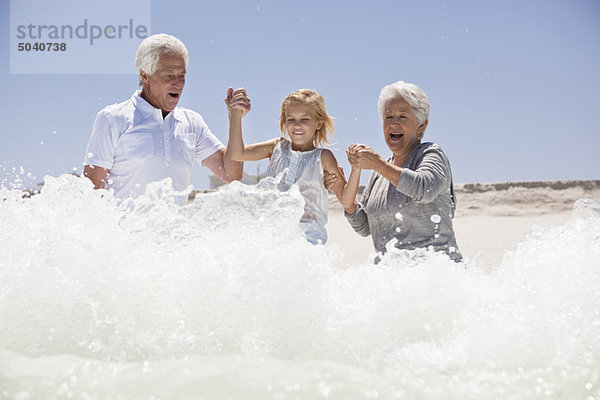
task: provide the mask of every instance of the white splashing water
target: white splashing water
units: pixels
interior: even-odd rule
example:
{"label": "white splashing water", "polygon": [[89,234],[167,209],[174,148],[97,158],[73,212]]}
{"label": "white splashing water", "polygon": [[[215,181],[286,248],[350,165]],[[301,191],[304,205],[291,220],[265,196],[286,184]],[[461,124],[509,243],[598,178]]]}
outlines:
{"label": "white splashing water", "polygon": [[356,265],[336,269],[336,253],[325,246],[311,246],[301,236],[296,224],[302,213],[302,199],[297,191],[286,193],[234,183],[215,193],[199,196],[194,203],[179,209],[169,198],[160,200],[166,189],[159,184],[126,211],[106,192],[92,190],[89,181],[66,175],[58,178],[47,177],[41,194],[22,200],[20,190],[0,188],[0,399],[434,399],[568,399],[600,398],[600,205],[590,200],[579,200],[570,221],[563,227],[539,228],[530,233],[493,273],[484,273],[474,265],[455,264],[442,255],[425,252],[390,251],[379,265]]}

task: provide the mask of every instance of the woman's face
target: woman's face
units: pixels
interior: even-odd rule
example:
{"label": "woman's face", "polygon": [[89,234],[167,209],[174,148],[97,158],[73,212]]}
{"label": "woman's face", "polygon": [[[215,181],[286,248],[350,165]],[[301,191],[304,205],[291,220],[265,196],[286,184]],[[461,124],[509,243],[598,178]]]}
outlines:
{"label": "woman's face", "polygon": [[420,142],[424,131],[427,125],[427,121],[420,125],[414,112],[412,106],[410,106],[402,96],[397,96],[387,101],[384,109],[383,118],[383,129],[386,143],[394,155],[405,156]]}

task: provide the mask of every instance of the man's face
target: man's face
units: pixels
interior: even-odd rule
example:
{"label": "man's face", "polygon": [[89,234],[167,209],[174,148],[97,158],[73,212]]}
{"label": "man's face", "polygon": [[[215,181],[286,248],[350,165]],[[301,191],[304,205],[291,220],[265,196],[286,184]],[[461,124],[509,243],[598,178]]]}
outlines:
{"label": "man's face", "polygon": [[148,101],[153,106],[162,110],[165,115],[176,107],[181,96],[185,83],[185,77],[186,71],[184,57],[177,55],[164,53],[160,55],[157,68],[153,75],[149,75],[143,72],[141,74],[143,85],[142,97]]}

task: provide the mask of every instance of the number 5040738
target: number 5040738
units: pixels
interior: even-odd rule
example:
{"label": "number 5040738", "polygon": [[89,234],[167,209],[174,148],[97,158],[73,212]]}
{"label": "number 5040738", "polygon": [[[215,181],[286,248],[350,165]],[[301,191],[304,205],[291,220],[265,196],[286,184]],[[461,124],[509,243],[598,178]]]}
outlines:
{"label": "number 5040738", "polygon": [[18,51],[36,51],[40,52],[49,51],[47,52],[54,51],[66,51],[66,43],[44,42],[36,42],[32,43],[28,42],[19,42],[18,45]]}

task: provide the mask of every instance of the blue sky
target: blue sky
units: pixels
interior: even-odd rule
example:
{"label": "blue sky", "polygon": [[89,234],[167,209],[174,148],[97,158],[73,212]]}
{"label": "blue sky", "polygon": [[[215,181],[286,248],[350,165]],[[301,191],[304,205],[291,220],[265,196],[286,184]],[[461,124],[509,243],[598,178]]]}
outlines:
{"label": "blue sky", "polygon": [[[440,143],[450,158],[456,183],[545,180],[600,179],[600,2],[595,0],[533,1],[325,1],[151,1],[151,33],[171,33],[185,42],[191,54],[187,82],[180,105],[199,112],[222,142],[227,140],[228,121],[223,100],[227,86],[246,87],[254,105],[244,122],[244,135],[247,143],[279,136],[277,120],[282,99],[293,90],[304,87],[317,89],[325,96],[330,114],[336,117],[336,134],[331,148],[342,166],[349,171],[344,151],[350,143],[365,143],[387,156],[376,105],[380,87],[399,79],[415,83],[424,89],[431,100],[431,114],[425,140]],[[9,0],[0,1],[0,52],[6,55],[0,59],[0,108],[0,184],[13,180],[16,172],[30,187],[47,175],[57,176],[80,168],[94,117],[101,107],[128,99],[138,86],[131,53],[132,74],[11,75],[9,65],[10,25]],[[196,165],[192,182],[196,188],[208,188],[207,170]],[[246,171],[264,170],[266,162],[246,164]],[[362,182],[366,182],[370,173],[363,171]]]}

